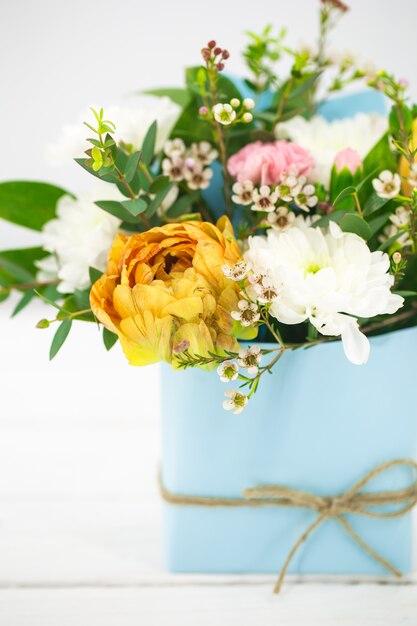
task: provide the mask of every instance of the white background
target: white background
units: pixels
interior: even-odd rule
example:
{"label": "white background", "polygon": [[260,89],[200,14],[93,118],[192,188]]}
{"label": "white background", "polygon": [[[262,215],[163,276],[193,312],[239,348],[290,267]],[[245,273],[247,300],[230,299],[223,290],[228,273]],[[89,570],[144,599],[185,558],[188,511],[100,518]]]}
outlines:
{"label": "white background", "polygon": [[[148,493],[157,512],[154,478],[158,455],[158,368],[136,369],[128,366],[118,346],[107,355],[95,327],[79,324],[55,361],[47,362],[51,331],[36,330],[33,325],[46,314],[40,303],[17,318],[9,320],[10,305],[0,305],[0,521],[7,540],[0,541],[0,585],[46,582],[64,584],[67,579],[94,581],[108,577],[116,570],[119,581],[127,580],[123,562],[109,558],[108,536],[119,527],[123,543],[118,555],[128,552],[129,540],[136,537],[135,524],[148,519],[150,508],[137,510],[125,502],[134,502],[138,494]],[[312,0],[169,1],[111,0],[0,0],[0,54],[1,76],[0,119],[0,179],[38,179],[57,183],[77,193],[91,183],[75,163],[56,170],[45,161],[45,145],[57,138],[63,124],[75,121],[80,111],[91,102],[107,105],[133,92],[149,87],[181,84],[183,68],[199,61],[199,48],[213,37],[231,52],[229,70],[238,74],[243,68],[238,55],[244,44],[244,29],[259,31],[267,22],[289,27],[289,43],[307,42],[316,36],[316,2]],[[335,49],[354,50],[359,57],[410,79],[410,92],[417,97],[415,54],[415,26],[417,22],[416,0],[350,0],[352,11],[344,18],[332,38]],[[7,620],[0,617],[1,626],[46,625],[48,609],[57,611],[50,623],[93,626],[97,622],[78,620],[65,622],[50,596],[33,592],[26,612],[20,596],[5,596]],[[97,533],[108,551],[83,553],[79,545],[68,540],[61,527],[70,521],[77,527],[87,519],[90,536]],[[0,222],[0,249],[24,246],[37,240],[33,233]],[[150,560],[142,569],[148,575],[161,570],[158,523],[154,523],[156,538],[151,548],[135,549]],[[199,620],[176,620],[174,613],[152,622],[150,608],[147,624],[204,623]],[[238,596],[228,594],[229,622],[217,618],[217,623],[232,624],[233,609],[249,591]],[[261,591],[245,607],[255,623]],[[352,616],[358,597],[352,591],[346,611],[334,615]],[[84,602],[84,616],[94,606],[103,607],[100,595]],[[358,615],[337,623],[367,623],[362,604]],[[320,601],[309,624],[325,624]],[[269,601],[264,624],[276,623]],[[131,601],[132,611],[140,618],[142,606]],[[289,624],[308,623],[295,621],[295,613],[286,613]],[[125,612],[122,620],[106,621],[121,626],[128,623]],[[153,608],[160,602],[158,596],[148,601]],[[96,501],[108,503],[88,509]],[[204,599],[211,605],[219,596]],[[65,597],[69,610],[74,599]]]}

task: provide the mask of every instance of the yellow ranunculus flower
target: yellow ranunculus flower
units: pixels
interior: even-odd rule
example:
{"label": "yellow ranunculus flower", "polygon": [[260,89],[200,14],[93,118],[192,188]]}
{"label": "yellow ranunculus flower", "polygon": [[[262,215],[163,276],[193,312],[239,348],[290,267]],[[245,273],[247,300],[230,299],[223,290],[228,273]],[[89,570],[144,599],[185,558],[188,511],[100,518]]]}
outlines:
{"label": "yellow ranunculus flower", "polygon": [[241,257],[230,221],[224,216],[216,225],[205,222],[187,222],[180,224],[169,224],[130,236],[118,234],[113,243],[108,262],[107,272],[93,285],[90,296],[92,310],[99,321],[111,331],[117,334],[129,362],[134,365],[145,365],[162,360],[175,364],[175,355],[186,346],[191,353],[207,356],[209,352],[222,353],[226,350],[238,350],[236,336],[239,331],[230,314],[237,306],[239,290],[238,284],[225,277],[221,269],[224,264],[234,265]]}

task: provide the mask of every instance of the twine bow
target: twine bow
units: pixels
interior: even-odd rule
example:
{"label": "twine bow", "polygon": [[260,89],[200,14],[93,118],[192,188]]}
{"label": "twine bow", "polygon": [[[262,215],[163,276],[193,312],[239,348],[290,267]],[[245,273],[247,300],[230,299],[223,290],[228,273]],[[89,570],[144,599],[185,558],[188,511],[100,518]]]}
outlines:
{"label": "twine bow", "polygon": [[[331,518],[337,520],[359,546],[369,555],[395,576],[401,577],[401,573],[387,560],[378,553],[356,533],[344,516],[348,514],[358,514],[376,518],[388,519],[403,516],[417,504],[417,464],[414,460],[402,459],[387,462],[373,469],[343,494],[335,496],[318,496],[308,492],[277,485],[267,485],[244,489],[243,498],[218,498],[183,495],[172,493],[165,488],[160,478],[160,488],[162,497],[167,503],[183,506],[230,507],[249,507],[272,506],[296,508],[306,508],[317,512],[317,516],[295,543],[289,553],[282,567],[274,588],[274,593],[279,593],[289,566],[297,550],[324,521]],[[398,466],[410,467],[414,471],[415,479],[409,487],[398,490],[370,493],[361,490],[380,474]],[[389,506],[397,506],[394,510],[387,511],[373,510],[373,507]]]}

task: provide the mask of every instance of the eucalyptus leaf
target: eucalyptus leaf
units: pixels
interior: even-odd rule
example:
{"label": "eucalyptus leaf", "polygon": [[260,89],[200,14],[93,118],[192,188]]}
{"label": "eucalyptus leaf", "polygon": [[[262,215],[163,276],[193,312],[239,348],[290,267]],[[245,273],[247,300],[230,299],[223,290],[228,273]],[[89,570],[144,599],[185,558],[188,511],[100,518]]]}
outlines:
{"label": "eucalyptus leaf", "polygon": [[125,168],[123,172],[124,174],[124,178],[127,183],[130,183],[136,174],[139,164],[141,157],[141,152],[137,151],[130,155],[127,160]]}
{"label": "eucalyptus leaf", "polygon": [[148,129],[143,142],[142,149],[142,162],[147,166],[150,164],[154,156],[156,139],[157,131],[157,124],[156,119]]}
{"label": "eucalyptus leaf", "polygon": [[147,202],[142,198],[129,199],[131,200],[122,201],[121,204],[129,213],[135,217],[147,210],[148,206]]}
{"label": "eucalyptus leaf", "polygon": [[116,217],[125,222],[133,223],[137,223],[136,217],[128,210],[124,207],[122,202],[112,201],[104,201],[96,201],[95,203],[98,207]]}
{"label": "eucalyptus leaf", "polygon": [[387,204],[391,200],[386,198],[382,198],[374,192],[368,198],[365,204],[363,212],[365,216],[371,215],[371,214],[380,209]]}

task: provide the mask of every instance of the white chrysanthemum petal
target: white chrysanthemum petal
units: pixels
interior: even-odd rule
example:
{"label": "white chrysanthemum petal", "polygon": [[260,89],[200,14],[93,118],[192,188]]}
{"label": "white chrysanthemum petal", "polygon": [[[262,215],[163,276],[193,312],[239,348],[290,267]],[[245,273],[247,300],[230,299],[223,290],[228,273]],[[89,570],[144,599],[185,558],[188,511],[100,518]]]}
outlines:
{"label": "white chrysanthemum petal", "polygon": [[342,341],[345,354],[349,361],[350,361],[354,364],[359,365],[366,364],[369,358],[370,350],[370,346],[368,338],[360,331],[358,324],[356,322],[352,323],[347,323],[341,334]]}

